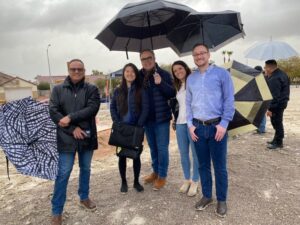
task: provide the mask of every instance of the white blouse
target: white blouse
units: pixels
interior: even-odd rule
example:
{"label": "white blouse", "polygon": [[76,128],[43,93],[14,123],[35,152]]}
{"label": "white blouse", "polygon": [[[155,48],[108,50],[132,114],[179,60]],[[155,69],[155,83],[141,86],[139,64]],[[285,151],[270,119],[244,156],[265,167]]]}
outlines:
{"label": "white blouse", "polygon": [[178,117],[176,123],[177,124],[185,124],[187,123],[186,114],[186,94],[185,83],[182,83],[181,87],[177,93],[176,98],[179,104],[179,112]]}

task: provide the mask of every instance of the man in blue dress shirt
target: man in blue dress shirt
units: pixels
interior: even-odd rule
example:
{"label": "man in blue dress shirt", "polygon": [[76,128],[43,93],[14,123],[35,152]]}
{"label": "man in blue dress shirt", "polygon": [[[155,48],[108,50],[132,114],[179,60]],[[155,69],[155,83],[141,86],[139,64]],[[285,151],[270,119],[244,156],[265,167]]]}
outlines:
{"label": "man in blue dress shirt", "polygon": [[197,210],[203,210],[213,202],[212,197],[212,188],[211,159],[213,163],[215,174],[216,195],[218,203],[216,210],[217,215],[221,217],[225,217],[227,212],[227,207],[226,202],[227,198],[228,180],[226,161],[227,161],[227,128],[229,123],[233,118],[235,110],[234,103],[234,89],[230,74],[227,70],[214,65],[209,65],[210,53],[206,45],[199,43],[194,46],[193,51],[193,56],[194,62],[199,68],[188,77],[186,87],[186,100],[187,122],[190,134],[195,144],[197,154],[199,162],[199,169],[203,196],[199,202],[195,206]]}

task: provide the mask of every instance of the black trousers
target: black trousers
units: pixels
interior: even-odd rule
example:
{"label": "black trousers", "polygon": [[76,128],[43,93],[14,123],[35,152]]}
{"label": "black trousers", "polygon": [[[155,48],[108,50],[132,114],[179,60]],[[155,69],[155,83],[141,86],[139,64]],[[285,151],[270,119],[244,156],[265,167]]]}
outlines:
{"label": "black trousers", "polygon": [[272,109],[271,123],[275,131],[275,134],[273,140],[275,143],[281,145],[284,137],[283,117],[283,113],[285,109],[279,108],[275,109]]}
{"label": "black trousers", "polygon": [[[126,176],[127,158],[125,157],[119,157],[119,170],[122,181],[125,182],[126,180]],[[139,156],[137,159],[133,160],[133,164],[134,180],[135,183],[138,183],[139,179],[139,176],[141,168],[141,161]]]}

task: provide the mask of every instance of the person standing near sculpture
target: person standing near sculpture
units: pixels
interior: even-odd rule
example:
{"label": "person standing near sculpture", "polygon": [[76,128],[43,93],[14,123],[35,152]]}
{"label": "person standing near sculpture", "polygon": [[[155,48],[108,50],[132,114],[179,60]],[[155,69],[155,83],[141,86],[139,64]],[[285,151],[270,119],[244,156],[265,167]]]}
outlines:
{"label": "person standing near sculpture", "polygon": [[265,72],[268,76],[267,81],[269,88],[273,98],[270,104],[269,108],[267,112],[267,116],[269,116],[271,120],[271,123],[275,131],[274,135],[273,140],[269,141],[267,147],[272,150],[275,150],[283,147],[284,130],[283,121],[283,113],[287,106],[289,100],[290,90],[290,82],[287,74],[277,67],[277,63],[276,60],[267,60],[265,63]]}
{"label": "person standing near sculpture", "polygon": [[209,65],[210,53],[208,48],[205,44],[199,43],[194,46],[192,51],[194,62],[198,69],[189,76],[187,80],[186,93],[186,102],[187,122],[192,139],[195,143],[196,151],[199,163],[199,170],[203,197],[196,204],[196,210],[203,210],[213,203],[212,194],[211,160],[213,162],[215,177],[215,181],[217,201],[216,214],[221,217],[225,217],[227,212],[227,206],[226,202],[227,198],[228,183],[227,162],[227,128],[229,123],[233,118],[235,112],[234,101],[234,89],[232,80],[228,71],[215,65]]}

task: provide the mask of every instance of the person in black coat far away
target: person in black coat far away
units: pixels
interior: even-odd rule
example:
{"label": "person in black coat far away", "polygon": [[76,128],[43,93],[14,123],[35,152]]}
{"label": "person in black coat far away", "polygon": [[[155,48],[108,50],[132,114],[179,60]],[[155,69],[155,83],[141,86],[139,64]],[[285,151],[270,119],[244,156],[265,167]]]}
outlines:
{"label": "person in black coat far away", "polygon": [[271,123],[275,131],[273,140],[268,142],[268,148],[274,150],[283,147],[284,129],[283,124],[283,115],[284,111],[287,106],[289,100],[290,90],[290,84],[289,79],[286,73],[281,70],[277,67],[277,62],[274,60],[267,60],[265,63],[265,72],[268,76],[267,81],[270,91],[273,97],[273,99],[270,104],[269,108],[267,112],[267,116],[269,116],[271,120]]}

